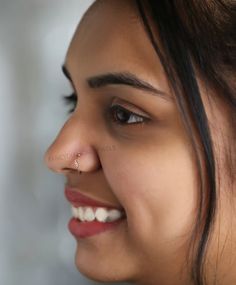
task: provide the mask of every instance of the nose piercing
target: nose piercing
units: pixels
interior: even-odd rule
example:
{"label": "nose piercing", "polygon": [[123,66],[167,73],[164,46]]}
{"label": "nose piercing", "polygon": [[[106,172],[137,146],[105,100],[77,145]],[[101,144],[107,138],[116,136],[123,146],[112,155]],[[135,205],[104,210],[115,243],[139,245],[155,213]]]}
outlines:
{"label": "nose piercing", "polygon": [[78,153],[76,156],[75,162],[74,162],[77,170],[79,171],[79,175],[80,174],[83,172],[79,170],[79,163],[78,159],[81,155],[81,153]]}

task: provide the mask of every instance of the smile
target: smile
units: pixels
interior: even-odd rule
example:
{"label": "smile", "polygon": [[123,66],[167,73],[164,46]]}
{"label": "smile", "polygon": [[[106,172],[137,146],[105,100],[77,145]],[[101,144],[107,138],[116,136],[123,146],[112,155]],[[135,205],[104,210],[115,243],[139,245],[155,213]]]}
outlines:
{"label": "smile", "polygon": [[85,221],[90,222],[95,220],[101,222],[105,223],[108,222],[113,222],[118,220],[124,217],[125,216],[125,212],[124,211],[120,211],[116,209],[107,209],[103,207],[81,207],[75,208],[77,207],[72,206],[72,213],[73,217],[78,219],[83,222]]}

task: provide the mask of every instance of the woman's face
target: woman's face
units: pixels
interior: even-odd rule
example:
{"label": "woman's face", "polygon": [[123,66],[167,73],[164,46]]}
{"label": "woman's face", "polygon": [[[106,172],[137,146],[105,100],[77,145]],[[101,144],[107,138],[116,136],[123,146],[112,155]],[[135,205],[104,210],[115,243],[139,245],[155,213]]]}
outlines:
{"label": "woman's face", "polygon": [[[78,104],[45,154],[45,160],[49,168],[66,176],[68,185],[79,188],[86,195],[113,205],[122,206],[125,210],[127,218],[116,229],[81,239],[77,239],[76,265],[81,273],[96,281],[134,281],[143,284],[184,284],[179,274],[186,259],[187,247],[196,212],[197,194],[197,178],[194,157],[190,142],[180,118],[175,99],[169,88],[161,64],[142,26],[132,1],[109,1],[97,2],[78,26],[67,53],[65,65],[69,73],[78,98]],[[131,73],[160,91],[154,92],[124,84],[110,83],[103,85],[96,84],[89,78],[106,74],[120,72]],[[138,115],[127,117],[122,125],[122,112],[117,111],[113,116],[109,116],[110,108],[114,103]],[[73,166],[74,154],[79,152],[83,153],[80,159],[80,168],[84,173],[80,176]],[[70,159],[51,159],[64,156]],[[142,122],[142,116],[148,119]]]}

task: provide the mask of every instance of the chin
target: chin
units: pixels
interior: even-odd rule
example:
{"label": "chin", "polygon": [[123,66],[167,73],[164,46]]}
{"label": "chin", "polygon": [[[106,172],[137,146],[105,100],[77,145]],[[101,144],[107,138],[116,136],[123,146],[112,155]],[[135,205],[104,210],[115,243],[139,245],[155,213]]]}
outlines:
{"label": "chin", "polygon": [[95,267],[90,265],[78,259],[76,259],[75,264],[77,268],[77,269],[82,275],[91,280],[98,282],[120,282],[127,281],[125,277],[120,274],[118,269],[114,270],[110,268],[108,264],[107,265],[103,264],[102,264],[101,260],[97,266]]}
{"label": "chin", "polygon": [[81,254],[77,251],[76,255],[75,256],[75,265],[78,271],[85,277],[93,281],[100,282],[133,282],[134,280],[131,276],[130,272],[128,272],[126,264],[117,264],[115,258],[113,257],[109,262],[107,261],[105,262],[102,258],[98,258],[94,257],[92,261],[89,259],[92,258]]}

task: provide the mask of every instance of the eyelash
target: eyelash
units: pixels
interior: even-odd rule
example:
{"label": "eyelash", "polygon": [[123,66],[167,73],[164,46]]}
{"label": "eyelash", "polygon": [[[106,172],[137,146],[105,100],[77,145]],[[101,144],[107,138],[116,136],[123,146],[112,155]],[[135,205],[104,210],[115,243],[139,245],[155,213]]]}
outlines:
{"label": "eyelash", "polygon": [[67,105],[71,105],[71,104],[73,105],[72,110],[71,108],[68,112],[68,114],[70,114],[74,112],[77,101],[77,97],[75,93],[73,93],[69,95],[64,95],[63,98],[62,98],[66,106]]}
{"label": "eyelash", "polygon": [[[112,105],[109,109],[108,114],[110,119],[111,117],[112,121],[119,125],[127,125],[142,124],[146,123],[151,120],[150,119],[146,117],[142,116],[130,111],[122,106],[118,104],[114,105]],[[129,117],[134,117],[138,118],[136,123],[123,123],[118,120],[114,117],[114,113],[117,111],[121,111],[125,113],[125,115],[129,114]],[[72,109],[69,110],[68,113],[69,114],[73,113],[75,109],[77,102],[77,97],[75,93],[72,93],[72,94],[64,96],[63,97],[64,103],[67,105],[73,105]],[[132,120],[133,122],[133,119]]]}

